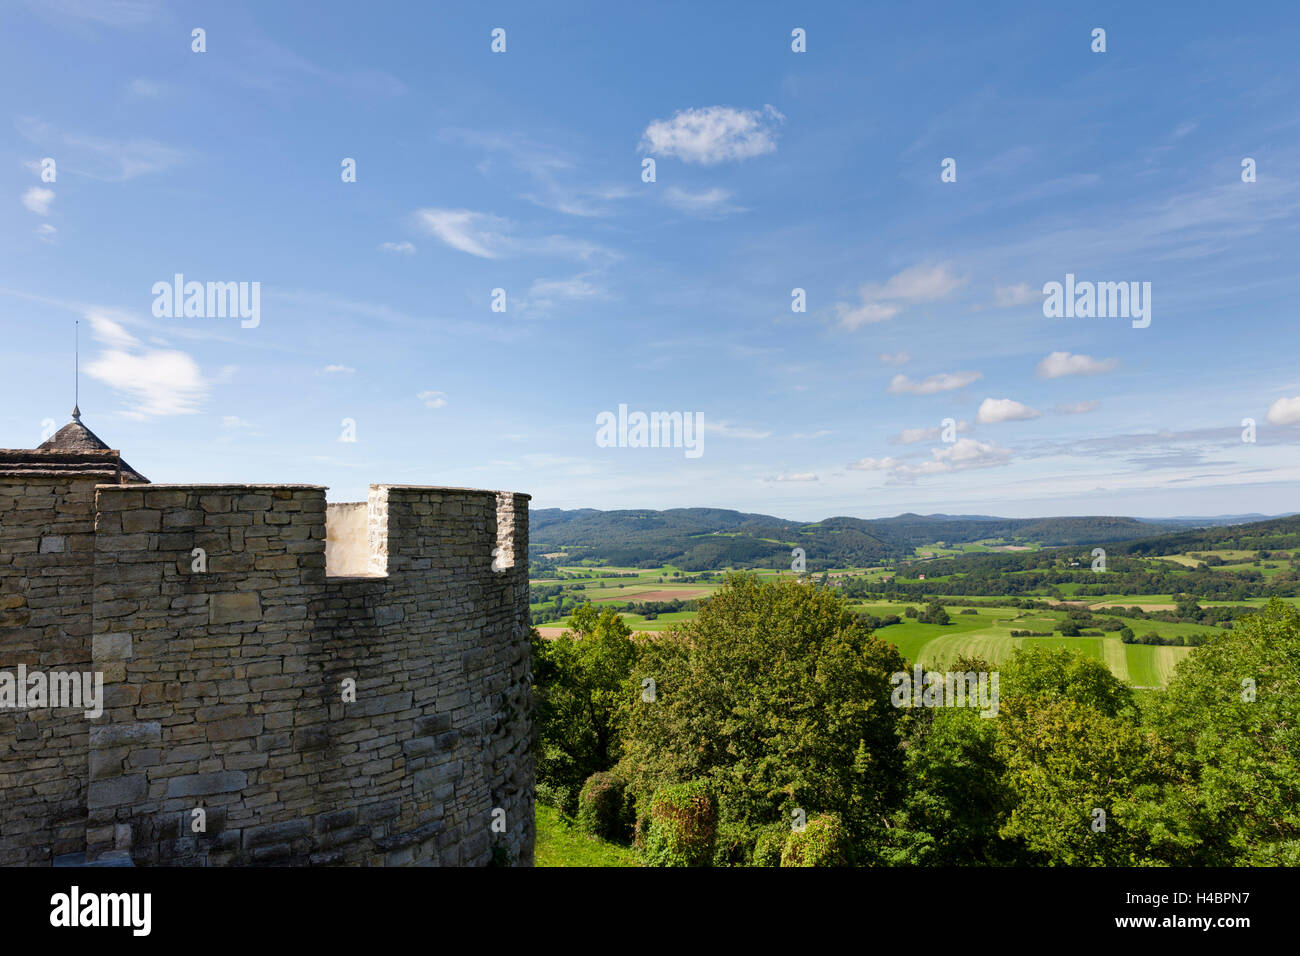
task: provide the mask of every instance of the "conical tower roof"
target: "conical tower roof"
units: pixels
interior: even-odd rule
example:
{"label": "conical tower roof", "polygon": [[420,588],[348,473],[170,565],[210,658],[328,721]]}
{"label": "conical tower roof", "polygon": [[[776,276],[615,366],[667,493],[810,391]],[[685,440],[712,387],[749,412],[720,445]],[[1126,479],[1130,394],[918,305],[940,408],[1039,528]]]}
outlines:
{"label": "conical tower roof", "polygon": [[51,472],[92,475],[99,474],[107,467],[118,473],[118,479],[123,483],[148,483],[146,479],[122,460],[119,452],[111,448],[81,422],[79,408],[74,408],[73,421],[59,429],[52,437],[32,451],[6,450],[0,449],[0,472],[13,474]]}

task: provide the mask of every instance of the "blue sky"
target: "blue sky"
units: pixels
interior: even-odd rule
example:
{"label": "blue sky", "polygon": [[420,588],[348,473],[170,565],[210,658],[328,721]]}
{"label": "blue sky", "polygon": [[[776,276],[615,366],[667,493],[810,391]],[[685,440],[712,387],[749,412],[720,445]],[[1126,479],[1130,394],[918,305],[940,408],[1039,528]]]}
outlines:
{"label": "blue sky", "polygon": [[[1132,4],[538,4],[164,3],[151,0],[46,0],[0,7],[0,224],[0,446],[31,447],[70,411],[72,322],[81,321],[83,420],[153,481],[298,482],[329,485],[331,500],[360,500],[371,481],[497,488],[531,492],[534,507],[726,507],[796,518],[924,513],[1193,515],[1295,511],[1300,464],[1300,368],[1297,364],[1300,15],[1288,3],[1131,10]],[[1045,318],[1042,287],[1069,274],[1081,281],[1151,283],[1151,325],[1135,329],[1127,318]],[[155,317],[153,286],[179,272],[190,282],[260,282],[260,323],[248,329],[231,317]],[[703,414],[704,450],[596,446],[596,415],[619,408]],[[806,53],[791,51],[792,29],[806,30]],[[940,181],[944,158],[956,160],[956,182]],[[491,51],[493,28],[506,30],[506,52]],[[792,312],[792,289],[806,290],[806,312]],[[193,28],[205,30],[206,52],[191,51]],[[356,182],[342,182],[343,159],[356,160]],[[492,311],[492,289],[505,289],[506,312]],[[1106,29],[1106,52],[1091,51],[1096,27]],[[1255,160],[1256,182],[1242,182],[1244,158]],[[643,159],[655,159],[655,182],[642,182]],[[41,180],[44,158],[55,159],[55,182]]]}

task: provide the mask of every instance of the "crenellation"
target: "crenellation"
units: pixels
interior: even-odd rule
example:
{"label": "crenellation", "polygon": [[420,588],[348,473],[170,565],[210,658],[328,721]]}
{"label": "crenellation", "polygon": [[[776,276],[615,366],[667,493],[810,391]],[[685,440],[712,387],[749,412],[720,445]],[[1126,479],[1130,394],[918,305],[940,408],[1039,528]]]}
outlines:
{"label": "crenellation", "polygon": [[[0,475],[0,669],[59,666],[103,675],[103,713],[92,718],[72,708],[0,712],[0,864],[49,864],[57,854],[126,851],[137,865],[486,865],[502,852],[518,864],[531,865],[533,837],[527,581],[527,495],[453,488],[372,485],[366,502],[328,505],[323,487],[304,485],[151,485],[114,459],[118,484],[104,484],[106,466],[95,457],[93,476]],[[506,831],[492,831],[493,810],[505,811]],[[207,814],[204,832],[190,827],[197,808]],[[202,549],[207,568],[196,571],[195,549]]]}

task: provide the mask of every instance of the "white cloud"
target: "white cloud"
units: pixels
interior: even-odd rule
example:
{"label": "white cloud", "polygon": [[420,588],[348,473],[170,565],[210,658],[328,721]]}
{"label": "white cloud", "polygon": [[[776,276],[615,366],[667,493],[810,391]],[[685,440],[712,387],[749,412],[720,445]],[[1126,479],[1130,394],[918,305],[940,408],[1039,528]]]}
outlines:
{"label": "white cloud", "polygon": [[399,242],[385,242],[380,244],[379,248],[384,251],[408,255],[415,253],[416,248],[410,241],[401,241]]}
{"label": "white cloud", "polygon": [[426,408],[440,408],[445,407],[447,403],[444,392],[438,391],[421,391],[417,397],[424,402]]}
{"label": "white cloud", "polygon": [[706,218],[720,216],[735,212],[744,212],[743,208],[733,205],[729,201],[733,194],[728,190],[716,187],[698,192],[693,192],[674,186],[669,186],[664,191],[664,199],[668,204],[681,211],[689,214]]}
{"label": "white cloud", "polygon": [[1011,452],[991,442],[981,442],[973,439],[963,438],[948,446],[931,449],[932,460],[918,465],[903,465],[895,469],[895,477],[906,479],[920,476],[998,466],[1010,462]]}
{"label": "white cloud", "polygon": [[500,247],[506,239],[498,230],[506,228],[507,223],[497,217],[464,209],[457,210],[436,208],[419,209],[416,214],[417,222],[427,231],[451,247],[478,257],[492,259],[501,257]]}
{"label": "white cloud", "polygon": [[[890,437],[890,442],[894,444],[913,444],[928,441],[937,441],[942,437],[943,429],[940,425],[932,428],[917,428],[905,429],[897,435]],[[968,433],[971,428],[969,421],[962,420],[955,423],[954,431],[959,434]]]}
{"label": "white cloud", "polygon": [[47,242],[53,242],[57,231],[56,227],[48,223],[42,223],[37,228],[36,233],[41,240]]}
{"label": "white cloud", "polygon": [[85,314],[92,327],[92,335],[108,348],[85,366],[87,374],[128,397],[134,405],[122,414],[139,419],[194,413],[209,390],[197,364],[186,352],[166,349],[148,350],[118,323],[98,311]]}
{"label": "white cloud", "polygon": [[1087,400],[1074,403],[1060,403],[1056,405],[1054,410],[1059,414],[1084,414],[1090,412],[1099,406],[1100,402],[1093,400]]}
{"label": "white cloud", "polygon": [[331,364],[324,367],[323,372],[327,374],[353,374],[356,369],[340,364]]}
{"label": "white cloud", "polygon": [[881,353],[878,358],[882,363],[897,367],[905,364],[910,361],[910,354],[904,350],[896,353]]}
{"label": "white cloud", "polygon": [[660,157],[678,157],[685,162],[710,165],[730,160],[743,160],[776,151],[776,126],[785,119],[780,112],[769,105],[760,110],[743,110],[722,106],[679,110],[670,120],[654,120],[645,129],[640,148]]}
{"label": "white cloud", "polygon": [[1015,285],[995,288],[995,305],[1001,307],[1013,307],[1032,303],[1041,302],[1041,294],[1024,282]]}
{"label": "white cloud", "polygon": [[877,471],[890,470],[898,467],[899,463],[897,459],[889,457],[879,459],[873,458],[864,458],[855,462],[849,463],[846,467],[851,470],[862,471]]}
{"label": "white cloud", "polygon": [[982,373],[971,371],[962,371],[953,373],[942,373],[930,376],[920,381],[916,381],[901,373],[893,377],[887,390],[890,394],[906,394],[927,395],[961,388],[983,378]]}
{"label": "white cloud", "polygon": [[1039,378],[1050,379],[1071,375],[1090,375],[1103,373],[1118,368],[1119,360],[1114,358],[1106,359],[1095,359],[1088,355],[1074,354],[1064,351],[1057,351],[1050,354],[1037,364],[1036,373]]}
{"label": "white cloud", "polygon": [[815,481],[819,480],[815,473],[808,472],[804,473],[787,473],[764,479],[769,482],[800,482]]}
{"label": "white cloud", "polygon": [[231,429],[251,429],[257,427],[253,424],[236,416],[223,416],[221,421],[224,428]]}
{"label": "white cloud", "polygon": [[980,405],[976,420],[980,424],[989,424],[1032,419],[1041,416],[1040,412],[1014,400],[986,398]]}
{"label": "white cloud", "polygon": [[936,301],[947,297],[964,283],[965,279],[952,274],[947,264],[931,265],[923,264],[904,269],[883,283],[866,283],[859,289],[860,303],[856,304],[840,302],[835,304],[836,313],[842,326],[851,330],[866,324],[888,320],[901,312],[905,303]]}
{"label": "white cloud", "polygon": [[1283,426],[1300,425],[1300,397],[1284,398],[1277,399],[1270,407],[1267,414],[1267,419],[1271,424]]}
{"label": "white cloud", "polygon": [[42,216],[48,216],[50,211],[49,206],[56,196],[53,190],[42,187],[33,186],[27,189],[22,198],[23,205],[30,211]]}

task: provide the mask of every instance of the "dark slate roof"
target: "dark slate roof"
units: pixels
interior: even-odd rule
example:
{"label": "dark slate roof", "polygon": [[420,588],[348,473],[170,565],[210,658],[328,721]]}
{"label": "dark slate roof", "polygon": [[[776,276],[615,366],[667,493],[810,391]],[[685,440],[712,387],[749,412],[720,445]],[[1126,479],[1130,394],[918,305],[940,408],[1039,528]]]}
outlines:
{"label": "dark slate roof", "polygon": [[102,478],[108,483],[148,483],[146,479],[121,459],[120,452],[111,448],[79,421],[79,411],[74,410],[74,421],[60,429],[52,438],[33,450],[0,449],[0,476],[53,475]]}

